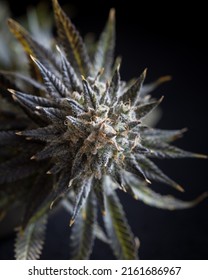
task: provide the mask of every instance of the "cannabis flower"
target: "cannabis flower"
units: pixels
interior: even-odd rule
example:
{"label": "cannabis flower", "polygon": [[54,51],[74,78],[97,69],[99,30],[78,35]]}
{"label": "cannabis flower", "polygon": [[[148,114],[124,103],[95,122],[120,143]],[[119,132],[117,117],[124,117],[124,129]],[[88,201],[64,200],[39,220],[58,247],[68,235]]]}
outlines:
{"label": "cannabis flower", "polygon": [[[203,157],[205,156],[184,151],[169,144],[180,136],[185,130],[161,130],[148,127],[143,121],[148,114],[159,105],[163,97],[156,101],[148,93],[168,78],[162,78],[150,85],[143,85],[146,74],[146,70],[135,80],[127,83],[121,80],[119,58],[114,63],[115,31],[115,10],[111,9],[108,21],[97,43],[93,57],[89,56],[87,47],[74,26],[59,5],[57,0],[53,0],[53,5],[58,37],[56,50],[50,51],[28,34],[26,30],[13,20],[8,20],[9,28],[22,45],[28,58],[31,76],[12,76],[1,71],[1,94],[14,110],[10,113],[2,109],[2,121],[0,135],[1,156],[0,173],[0,210],[5,212],[13,204],[22,204],[25,209],[17,236],[15,251],[17,259],[34,259],[39,257],[42,249],[47,216],[51,209],[61,202],[67,204],[71,211],[70,224],[72,228],[70,245],[73,259],[87,259],[90,255],[95,237],[100,238],[110,244],[116,257],[120,259],[137,259],[137,248],[134,236],[129,226],[117,194],[117,188],[150,205],[170,210],[187,208],[199,202],[206,194],[190,202],[184,202],[167,195],[163,196],[154,192],[149,186],[152,180],[167,184],[182,192],[182,187],[167,176],[156,166],[152,159],[163,158]],[[97,223],[97,209],[102,209],[105,231]]]}

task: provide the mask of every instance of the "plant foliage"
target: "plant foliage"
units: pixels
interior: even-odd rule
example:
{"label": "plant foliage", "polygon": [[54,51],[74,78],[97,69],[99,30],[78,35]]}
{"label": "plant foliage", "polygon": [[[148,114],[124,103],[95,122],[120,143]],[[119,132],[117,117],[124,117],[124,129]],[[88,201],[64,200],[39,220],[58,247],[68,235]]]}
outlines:
{"label": "plant foliage", "polygon": [[[72,229],[70,243],[72,259],[89,259],[95,237],[99,238],[108,243],[118,259],[138,259],[138,254],[135,238],[129,226],[117,194],[119,189],[152,206],[170,210],[191,207],[207,195],[190,202],[183,202],[171,196],[163,196],[154,192],[149,186],[151,179],[166,184],[182,192],[182,187],[167,176],[153,162],[154,158],[206,157],[201,155],[184,151],[172,145],[172,141],[182,136],[184,130],[169,131],[151,128],[145,125],[145,118],[159,105],[163,98],[156,100],[149,95],[150,91],[169,78],[164,77],[149,85],[144,85],[146,70],[133,82],[126,83],[121,78],[119,60],[114,61],[115,33],[115,10],[111,9],[107,23],[97,43],[93,56],[88,54],[88,48],[77,30],[56,0],[52,0],[57,30],[57,48],[56,52],[46,48],[28,33],[22,26],[12,19],[7,20],[10,30],[22,46],[27,56],[30,67],[30,77],[4,71],[0,71],[0,92],[6,105],[1,111],[0,151],[1,155],[0,170],[0,211],[5,213],[13,205],[19,204],[23,206],[24,212],[16,240],[15,253],[17,259],[34,259],[39,258],[42,250],[46,225],[46,215],[62,201],[71,210],[70,225]],[[104,229],[97,223],[97,208],[102,211],[104,222]]]}

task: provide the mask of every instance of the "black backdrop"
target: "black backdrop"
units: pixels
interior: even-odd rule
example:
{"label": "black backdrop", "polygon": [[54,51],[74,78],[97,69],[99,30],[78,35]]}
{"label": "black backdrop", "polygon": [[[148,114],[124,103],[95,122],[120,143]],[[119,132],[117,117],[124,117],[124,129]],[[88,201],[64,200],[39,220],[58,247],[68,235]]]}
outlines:
{"label": "black backdrop", "polygon": [[[189,3],[185,8],[175,1],[167,1],[163,4],[156,0],[154,4],[149,1],[77,1],[59,1],[65,7],[71,15],[73,21],[83,35],[90,31],[99,34],[106,20],[110,8],[115,6],[117,17],[117,43],[116,54],[121,54],[123,58],[121,73],[123,79],[128,79],[139,75],[144,68],[148,67],[148,74],[147,81],[151,81],[162,75],[170,74],[174,78],[171,82],[163,86],[155,92],[155,96],[166,95],[161,107],[163,115],[157,126],[161,128],[174,129],[188,127],[189,129],[184,138],[177,142],[178,146],[188,150],[208,154],[207,115],[207,65],[206,26],[205,7],[199,2],[193,4]],[[140,259],[208,259],[208,236],[207,199],[193,209],[172,212],[151,208],[121,193],[121,198],[133,231],[141,240]],[[185,187],[186,192],[182,194],[172,191],[169,187],[156,184],[152,185],[153,189],[160,191],[164,194],[171,193],[185,200],[192,199],[203,192],[207,190],[207,160],[185,159],[183,160],[168,160],[158,162],[159,166],[171,177]],[[42,258],[47,259],[61,259],[68,258],[69,252],[68,245],[69,239],[68,226],[69,216],[64,211],[54,215],[49,222],[45,249]],[[8,259],[13,257],[12,235],[0,241],[0,259]],[[110,250],[103,243],[96,241],[95,248],[92,258],[97,259],[112,259],[113,257]],[[8,1],[11,5],[14,17],[25,12],[26,7],[17,7],[16,3],[12,4],[12,1]],[[39,1],[27,1],[30,5]]]}

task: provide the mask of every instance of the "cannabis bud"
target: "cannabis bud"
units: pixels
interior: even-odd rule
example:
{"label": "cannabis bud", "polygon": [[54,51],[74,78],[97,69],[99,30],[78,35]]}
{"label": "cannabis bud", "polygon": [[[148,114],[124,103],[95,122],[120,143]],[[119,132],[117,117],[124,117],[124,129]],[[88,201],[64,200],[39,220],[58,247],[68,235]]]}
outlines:
{"label": "cannabis bud", "polygon": [[[152,159],[161,158],[205,157],[205,156],[184,151],[171,145],[170,142],[182,136],[184,130],[162,130],[148,127],[144,121],[146,116],[159,105],[163,97],[156,101],[148,94],[169,77],[164,77],[149,85],[143,85],[146,74],[146,69],[136,80],[125,83],[120,76],[120,61],[113,58],[115,43],[115,10],[111,9],[107,23],[96,45],[94,53],[89,56],[89,50],[76,29],[59,5],[57,0],[53,0],[53,5],[58,36],[56,51],[48,50],[28,34],[26,30],[13,20],[8,21],[10,30],[23,46],[30,65],[30,77],[1,71],[1,93],[12,113],[2,110],[2,122],[0,134],[1,157],[0,172],[0,210],[5,212],[14,204],[21,204],[25,209],[17,236],[15,251],[17,259],[34,259],[39,257],[43,244],[47,216],[52,208],[59,204],[66,205],[71,213],[69,225],[72,226],[70,244],[73,259],[87,259],[90,255],[95,237],[109,243],[118,259],[137,259],[137,248],[134,236],[129,226],[117,194],[117,188],[150,205],[170,210],[187,208],[199,202],[206,194],[190,202],[184,202],[168,195],[163,196],[156,193],[148,186],[152,180],[167,184],[182,192],[182,187],[167,176],[156,166]],[[97,220],[97,209],[102,211],[105,230],[100,226]]]}

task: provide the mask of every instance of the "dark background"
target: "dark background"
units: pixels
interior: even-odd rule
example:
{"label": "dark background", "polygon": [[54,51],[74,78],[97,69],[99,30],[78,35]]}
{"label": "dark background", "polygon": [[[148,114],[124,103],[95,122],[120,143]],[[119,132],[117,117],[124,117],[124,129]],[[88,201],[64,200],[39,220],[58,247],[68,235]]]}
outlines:
{"label": "dark background", "polygon": [[[116,54],[121,54],[123,58],[121,70],[122,78],[126,80],[139,75],[144,68],[148,67],[147,83],[161,76],[169,74],[173,77],[172,81],[162,86],[155,92],[154,96],[166,95],[161,107],[163,115],[157,126],[161,128],[174,129],[188,127],[189,129],[184,138],[177,141],[178,146],[188,150],[208,154],[207,114],[207,47],[205,41],[207,36],[205,8],[200,1],[189,3],[185,8],[175,1],[168,1],[164,4],[156,0],[154,4],[150,1],[83,1],[60,1],[60,5],[64,6],[83,36],[90,31],[98,35],[104,26],[110,8],[115,6],[117,18],[117,43]],[[141,259],[208,259],[208,236],[207,199],[193,209],[171,212],[149,207],[140,202],[136,201],[126,195],[120,194],[130,224],[135,235],[139,237],[141,244],[139,254]],[[151,188],[164,194],[170,193],[184,200],[194,199],[198,195],[207,190],[207,161],[196,159],[185,159],[181,160],[167,160],[158,162],[160,167],[171,177],[180,183],[185,188],[186,192],[181,194],[164,185],[153,184]],[[67,226],[69,219],[68,215],[63,211],[50,218],[47,234],[46,245],[42,257],[44,259],[64,259],[69,257],[69,230]],[[6,238],[0,242],[0,259],[13,259],[13,235]],[[111,251],[107,246],[100,242],[96,241],[92,259],[114,259]],[[26,7],[17,8],[17,4],[12,5],[12,1],[8,1],[11,5],[14,17],[25,12]],[[39,1],[28,1],[29,5]]]}

